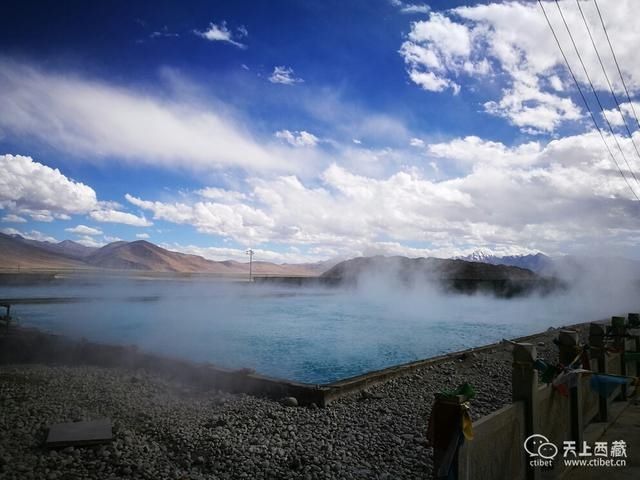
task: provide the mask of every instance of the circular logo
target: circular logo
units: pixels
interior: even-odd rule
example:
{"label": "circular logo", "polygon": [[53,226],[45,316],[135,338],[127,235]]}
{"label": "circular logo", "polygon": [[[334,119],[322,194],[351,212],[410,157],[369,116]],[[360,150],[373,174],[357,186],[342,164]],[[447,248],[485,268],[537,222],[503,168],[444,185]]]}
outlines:
{"label": "circular logo", "polygon": [[536,457],[540,455],[538,452],[539,448],[544,444],[549,443],[549,440],[544,435],[538,434],[533,434],[527,438],[524,442],[524,448],[527,453],[532,457]]}
{"label": "circular logo", "polygon": [[551,460],[557,455],[558,451],[557,446],[552,443],[549,442],[541,444],[538,448],[538,455],[542,458],[547,460]]}
{"label": "circular logo", "polygon": [[524,450],[532,457],[540,457],[546,460],[551,460],[558,454],[558,450],[557,446],[550,442],[548,438],[540,434],[533,434],[526,439],[524,443]]}

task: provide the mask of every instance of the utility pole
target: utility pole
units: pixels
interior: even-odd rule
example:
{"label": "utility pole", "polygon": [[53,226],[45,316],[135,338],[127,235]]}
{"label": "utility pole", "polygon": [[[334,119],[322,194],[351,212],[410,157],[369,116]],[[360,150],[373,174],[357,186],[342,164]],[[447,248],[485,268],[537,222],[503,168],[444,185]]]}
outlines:
{"label": "utility pole", "polygon": [[249,255],[250,259],[249,281],[252,282],[252,260],[254,253],[255,252],[251,249],[248,249],[246,252],[247,255]]}

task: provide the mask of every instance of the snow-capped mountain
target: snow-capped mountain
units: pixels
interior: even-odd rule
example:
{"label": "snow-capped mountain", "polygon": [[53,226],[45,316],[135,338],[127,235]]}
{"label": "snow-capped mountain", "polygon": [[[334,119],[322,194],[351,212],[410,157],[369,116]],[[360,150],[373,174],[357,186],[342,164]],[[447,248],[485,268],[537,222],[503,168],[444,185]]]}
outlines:
{"label": "snow-capped mountain", "polygon": [[496,265],[503,265],[514,266],[531,270],[537,273],[543,272],[550,269],[553,262],[551,258],[542,253],[501,256],[497,255],[490,250],[481,248],[474,251],[470,254],[465,256],[459,256],[454,258],[468,261],[484,263]]}

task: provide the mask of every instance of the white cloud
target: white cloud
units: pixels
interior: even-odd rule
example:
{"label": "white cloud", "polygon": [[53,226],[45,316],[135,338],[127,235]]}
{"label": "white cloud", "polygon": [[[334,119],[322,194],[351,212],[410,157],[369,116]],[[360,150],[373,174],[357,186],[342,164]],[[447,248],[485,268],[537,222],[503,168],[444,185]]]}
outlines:
{"label": "white cloud", "polygon": [[[34,221],[51,222],[56,219],[69,220],[71,215],[87,214],[95,221],[119,223],[144,227],[152,225],[147,219],[128,213],[117,210],[118,206],[112,202],[101,202],[97,200],[96,193],[91,187],[68,178],[58,170],[35,161],[30,157],[15,155],[0,155],[0,208],[10,210],[12,215],[29,215]],[[87,234],[79,231],[74,233]],[[78,227],[88,228],[82,225]]]}
{"label": "white cloud", "polygon": [[42,221],[52,221],[55,216],[69,219],[68,215],[86,213],[97,206],[96,193],[92,188],[84,184],[69,179],[58,170],[34,161],[30,156],[8,155],[0,155],[0,208],[5,208],[29,215],[35,220]]}
{"label": "white cloud", "polygon": [[398,7],[401,13],[408,14],[424,14],[429,13],[430,9],[429,5],[423,4],[411,4],[404,2],[400,0],[390,0],[390,2],[393,6]]}
{"label": "white cloud", "polygon": [[418,148],[421,148],[425,146],[425,142],[423,140],[414,137],[410,139],[410,146]]}
{"label": "white cloud", "polygon": [[224,105],[214,105],[185,94],[179,88],[177,92],[152,94],[79,77],[73,74],[48,72],[20,63],[4,60],[0,56],[0,132],[11,135],[17,141],[23,138],[40,141],[74,157],[93,161],[106,160],[171,168],[207,171],[229,167],[256,170],[292,171],[296,164],[290,153],[276,144],[260,143],[248,133],[242,123],[231,116]]}
{"label": "white cloud", "polygon": [[148,227],[153,225],[153,222],[147,220],[144,216],[140,217],[130,213],[111,209],[105,209],[101,210],[94,210],[88,215],[94,220],[100,222],[113,223],[117,223],[140,227]]}
{"label": "white cloud", "polygon": [[[445,12],[432,12],[427,20],[412,23],[410,32],[401,47],[400,52],[406,63],[410,79],[424,89],[437,92],[452,89],[454,93],[463,82],[494,82],[487,91],[496,91],[496,82],[505,82],[501,98],[487,100],[484,105],[487,112],[505,118],[525,132],[552,132],[564,122],[581,120],[581,112],[569,96],[573,87],[562,57],[537,2],[508,1],[453,8]],[[602,11],[625,76],[633,91],[640,86],[640,66],[635,60],[635,45],[640,44],[640,33],[628,19],[640,15],[640,4],[631,0],[615,1],[602,1]],[[586,85],[587,79],[579,63],[554,2],[545,2],[548,14],[579,81]],[[597,89],[607,92],[608,87],[594,50],[587,41],[579,46],[584,61]],[[561,5],[570,26],[580,42],[586,35],[581,16],[574,2],[562,1]],[[607,45],[595,8],[585,2],[583,10],[597,43]],[[624,93],[610,54],[605,54],[603,60],[618,93]]]}
{"label": "white cloud", "polygon": [[96,228],[91,227],[83,225],[77,225],[76,227],[66,228],[65,231],[72,233],[79,234],[77,235],[91,236],[102,235],[103,233],[102,231]]}
{"label": "white cloud", "polygon": [[318,137],[308,132],[304,131],[296,131],[292,132],[288,130],[281,130],[275,133],[276,137],[285,141],[291,145],[297,147],[311,147],[316,146],[319,141]]}
{"label": "white cloud", "polygon": [[292,85],[296,83],[302,83],[304,80],[295,76],[292,68],[284,66],[275,66],[273,71],[268,78],[271,83],[275,83],[287,85]]}
{"label": "white cloud", "polygon": [[151,236],[147,233],[139,233],[134,236],[139,239],[149,239],[150,237]]}
{"label": "white cloud", "polygon": [[97,240],[95,237],[87,235],[83,235],[73,241],[87,247],[98,248],[99,248],[105,245],[105,243],[106,242]]}
{"label": "white cloud", "polygon": [[2,222],[11,223],[25,223],[28,221],[22,217],[19,216],[14,214],[9,214],[2,217]]}
{"label": "white cloud", "polygon": [[[247,49],[246,45],[234,40],[234,35],[227,27],[224,21],[219,24],[211,22],[209,25],[208,29],[203,32],[198,31],[194,31],[195,34],[210,41],[219,41],[229,43],[241,49]],[[248,35],[246,27],[242,26],[238,28],[238,37],[242,38]]]}
{"label": "white cloud", "polygon": [[[248,192],[217,189],[214,200],[151,201],[128,195],[127,200],[137,207],[152,213],[154,219],[193,226],[199,231],[257,247],[268,242],[282,245],[305,246],[311,256],[313,248],[328,256],[382,252],[420,253],[446,256],[479,246],[506,249],[520,248],[553,251],[573,248],[574,242],[591,240],[619,242],[634,236],[640,224],[633,212],[636,207],[626,184],[610,161],[598,135],[592,132],[546,143],[531,142],[511,147],[476,137],[467,137],[428,145],[426,152],[435,165],[456,165],[460,175],[436,181],[426,178],[417,167],[407,168],[382,178],[354,174],[342,166],[332,165],[321,175],[321,183],[304,183],[295,176],[248,179]],[[426,244],[413,252],[406,242]],[[621,138],[624,148],[631,153],[633,145]]]}
{"label": "white cloud", "polygon": [[638,124],[635,116],[640,110],[640,104],[634,102],[633,105],[628,102],[624,102],[620,104],[621,115],[617,108],[605,109],[601,116],[607,118],[612,126],[620,127],[625,125],[625,121],[632,132]]}

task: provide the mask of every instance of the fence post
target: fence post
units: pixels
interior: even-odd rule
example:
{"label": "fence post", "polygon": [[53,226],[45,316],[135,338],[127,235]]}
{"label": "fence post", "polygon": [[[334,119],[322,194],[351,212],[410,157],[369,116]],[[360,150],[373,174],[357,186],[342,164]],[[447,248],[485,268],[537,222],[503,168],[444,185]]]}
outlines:
{"label": "fence post", "polygon": [[[601,324],[591,323],[589,329],[589,344],[591,348],[591,358],[595,358],[597,361],[597,372],[603,374],[607,373],[607,360],[605,344],[605,330]],[[598,418],[600,422],[608,422],[608,403],[607,399],[599,395],[599,409]]]}
{"label": "fence post", "polygon": [[452,396],[436,393],[428,428],[428,436],[433,449],[434,475],[435,479],[452,479],[457,480],[459,476],[459,448],[462,442],[461,415],[463,404],[465,399],[462,395]]}
{"label": "fence post", "polygon": [[[570,399],[571,429],[571,438],[575,441],[577,445],[582,445],[583,437],[583,429],[582,392],[579,383],[575,386],[572,386],[569,391]],[[573,330],[561,330],[558,337],[559,357],[560,363],[568,367],[574,360],[581,350],[578,332]]]}
{"label": "fence post", "polygon": [[[626,332],[627,334],[626,318],[622,316],[613,316],[611,319],[611,330],[614,340],[614,345],[620,349],[620,374],[624,376],[626,373],[626,363],[624,354],[626,350]],[[622,400],[627,400],[627,386],[622,384],[619,399]]]}
{"label": "fence post", "polygon": [[[628,313],[628,325],[630,329],[636,329],[640,327],[640,313]],[[633,335],[634,342],[635,352],[640,353],[640,337],[637,333]],[[640,375],[640,360],[636,362],[636,368],[635,375],[638,376]]]}
{"label": "fence post", "polygon": [[[525,406],[525,428],[524,437],[527,438],[531,435],[539,433],[538,404],[537,394],[538,392],[538,372],[534,369],[533,365],[537,357],[536,346],[525,343],[515,344],[513,351],[512,386],[512,396],[513,402],[523,401]],[[526,456],[524,450],[522,453],[525,463],[526,475],[527,480],[540,480],[540,472],[539,468],[531,466]]]}

